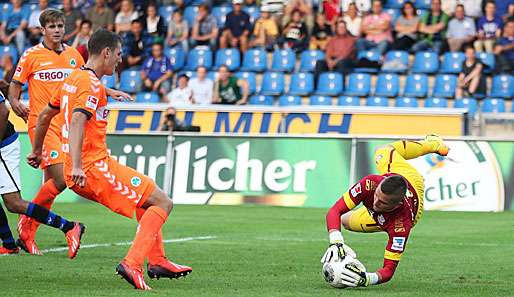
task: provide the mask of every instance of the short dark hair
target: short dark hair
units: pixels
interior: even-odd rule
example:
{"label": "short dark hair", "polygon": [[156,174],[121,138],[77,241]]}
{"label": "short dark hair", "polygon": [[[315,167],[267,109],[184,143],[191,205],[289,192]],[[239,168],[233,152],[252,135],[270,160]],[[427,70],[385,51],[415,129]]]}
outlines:
{"label": "short dark hair", "polygon": [[85,24],[88,24],[91,28],[92,26],[92,22],[90,20],[86,19],[85,19],[81,21],[80,25],[79,29],[80,28]]}
{"label": "short dark hair", "polygon": [[455,9],[459,7],[461,7],[464,11],[465,9],[464,5],[459,3],[459,4],[456,5]]}
{"label": "short dark hair", "polygon": [[122,44],[122,40],[120,36],[113,32],[102,28],[94,32],[91,37],[88,43],[88,51],[90,55],[97,55],[101,53],[103,49],[108,48],[114,51],[116,47],[120,46]]}
{"label": "short dark hair", "polygon": [[49,8],[42,11],[40,15],[39,20],[41,27],[45,27],[48,23],[52,23],[58,21],[65,21],[65,17],[64,13],[60,10],[58,10],[53,8]]}
{"label": "short dark hair", "polygon": [[393,176],[386,177],[382,183],[381,184],[381,190],[384,194],[394,196],[399,198],[394,200],[400,200],[400,198],[403,198],[406,193],[407,188],[407,184],[405,180],[402,176],[398,175],[391,175]]}
{"label": "short dark hair", "polygon": [[135,19],[131,21],[131,24],[137,23],[142,25],[142,21],[139,19]]}
{"label": "short dark hair", "polygon": [[189,80],[189,76],[185,74],[182,74],[178,76],[177,81],[181,79],[181,78],[185,78],[188,82]]}

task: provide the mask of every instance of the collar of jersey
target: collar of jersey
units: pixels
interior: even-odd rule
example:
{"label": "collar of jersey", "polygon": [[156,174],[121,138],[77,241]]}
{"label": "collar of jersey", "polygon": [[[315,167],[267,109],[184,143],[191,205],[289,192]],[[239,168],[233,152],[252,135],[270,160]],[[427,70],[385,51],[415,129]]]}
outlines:
{"label": "collar of jersey", "polygon": [[58,54],[60,54],[64,51],[65,47],[65,45],[62,41],[61,43],[63,50],[61,51],[57,51],[50,48],[46,45],[44,41],[41,42],[42,44],[45,48]]}
{"label": "collar of jersey", "polygon": [[91,68],[87,67],[83,65],[83,66],[80,67],[81,70],[91,71],[98,79],[98,76],[95,71]]}

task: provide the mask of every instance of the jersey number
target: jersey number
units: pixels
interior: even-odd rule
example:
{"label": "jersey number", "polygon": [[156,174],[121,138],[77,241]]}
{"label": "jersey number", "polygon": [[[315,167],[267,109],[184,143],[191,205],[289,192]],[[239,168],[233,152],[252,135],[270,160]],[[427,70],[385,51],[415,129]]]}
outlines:
{"label": "jersey number", "polygon": [[61,108],[64,112],[64,116],[65,122],[63,126],[62,127],[62,148],[63,152],[69,152],[69,145],[68,141],[69,135],[69,117],[68,119],[69,110],[68,112],[69,99],[68,95],[64,95],[61,102]]}

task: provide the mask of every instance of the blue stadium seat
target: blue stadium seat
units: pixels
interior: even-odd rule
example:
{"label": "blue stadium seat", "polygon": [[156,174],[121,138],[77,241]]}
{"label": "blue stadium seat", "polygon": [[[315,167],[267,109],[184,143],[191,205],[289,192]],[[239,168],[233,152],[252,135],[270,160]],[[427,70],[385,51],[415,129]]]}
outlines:
{"label": "blue stadium seat", "polygon": [[428,92],[428,76],[425,74],[411,74],[407,76],[407,77],[404,88],[403,96],[410,97],[426,97],[426,96]]}
{"label": "blue stadium seat", "polygon": [[309,104],[312,105],[332,105],[332,97],[328,96],[318,95],[313,95],[309,97]]}
{"label": "blue stadium seat", "polygon": [[[189,77],[189,79],[194,78],[197,76],[196,72],[194,71],[187,71],[183,70],[183,71],[178,72],[176,76],[177,76],[177,78],[182,75],[185,75]],[[177,82],[178,84],[178,81]]]}
{"label": "blue stadium seat", "polygon": [[458,98],[460,99],[455,99],[454,106],[452,107],[457,108],[466,108],[468,109],[468,113],[471,117],[472,116],[477,112],[478,108],[478,103],[476,99],[472,98]]}
{"label": "blue stadium seat", "polygon": [[462,65],[465,59],[465,57],[464,53],[460,52],[448,52],[444,54],[442,59],[441,68],[439,72],[444,73],[456,74],[460,73],[462,69]]}
{"label": "blue stadium seat", "polygon": [[28,91],[24,91],[26,92],[22,92],[21,95],[21,100],[23,101],[27,101],[29,100],[29,96]]}
{"label": "blue stadium seat", "polygon": [[128,93],[136,93],[140,91],[142,84],[141,74],[140,71],[132,70],[124,70],[126,71],[122,71],[120,78],[120,90],[121,90]]}
{"label": "blue stadium seat", "polygon": [[501,74],[493,77],[491,90],[490,95],[492,97],[510,98],[514,97],[514,78],[512,75],[506,74]]}
{"label": "blue stadium seat", "polygon": [[257,105],[272,106],[273,104],[273,97],[271,96],[258,95],[254,95],[249,98],[249,104],[253,105]]}
{"label": "blue stadium seat", "polygon": [[266,70],[267,66],[267,58],[266,51],[262,48],[253,48],[248,50],[244,53],[243,60],[243,64],[241,70],[244,71],[262,72]]}
{"label": "blue stadium seat", "polygon": [[412,108],[418,107],[418,102],[416,98],[406,97],[398,97],[395,101],[395,107],[399,107]]}
{"label": "blue stadium seat", "polygon": [[249,92],[250,94],[254,94],[256,91],[257,87],[256,78],[256,74],[252,72],[238,72],[235,74],[237,78],[246,80],[248,82],[249,88]]}
{"label": "blue stadium seat", "polygon": [[[370,50],[366,51],[362,51],[357,53],[357,59],[362,59],[364,58],[371,61],[380,62],[382,58],[382,57],[378,51],[374,50]],[[376,68],[370,68],[358,67],[360,68],[356,68],[352,71],[356,72],[375,73],[379,70]]]}
{"label": "blue stadium seat", "polygon": [[312,73],[315,69],[316,63],[318,60],[323,60],[325,55],[323,51],[317,50],[306,50],[301,53],[300,60],[300,64],[299,71],[304,72],[308,71]]}
{"label": "blue stadium seat", "polygon": [[[415,0],[415,7],[418,9],[422,9],[427,10],[431,8],[431,0]],[[420,15],[419,15],[420,17],[422,16]]]}
{"label": "blue stadium seat", "polygon": [[319,95],[338,96],[343,90],[343,86],[344,82],[342,74],[333,72],[327,72],[321,74],[318,79],[316,94]]}
{"label": "blue stadium seat", "polygon": [[432,94],[433,97],[443,97],[447,98],[454,97],[456,87],[457,83],[457,77],[456,75],[446,74],[440,74],[436,76]]}
{"label": "blue stadium seat", "polygon": [[495,68],[495,57],[493,53],[481,52],[477,52],[476,54],[476,58],[478,58],[484,65],[484,73],[488,74],[492,72]]}
{"label": "blue stadium seat", "polygon": [[166,48],[165,51],[165,55],[169,58],[175,72],[176,71],[180,70],[184,67],[185,63],[185,54],[182,48],[183,47],[174,47],[172,48]]}
{"label": "blue stadium seat", "polygon": [[445,98],[427,98],[424,103],[424,107],[429,108],[447,108],[448,106],[448,100]]}
{"label": "blue stadium seat", "polygon": [[240,66],[240,54],[238,50],[233,48],[229,48],[231,49],[220,49],[216,52],[215,65],[215,69],[217,69],[223,65],[227,66],[231,72],[232,71],[237,70]]}
{"label": "blue stadium seat", "polygon": [[417,15],[421,18],[422,17],[426,14],[427,14],[430,9],[416,9],[416,11]]}
{"label": "blue stadium seat", "polygon": [[135,100],[136,103],[156,103],[160,102],[160,99],[158,94],[153,92],[141,92],[137,94]]}
{"label": "blue stadium seat", "polygon": [[172,5],[167,5],[159,7],[159,15],[165,20],[164,23],[167,24],[169,23],[172,17],[173,12],[175,9],[176,8]]}
{"label": "blue stadium seat", "polygon": [[212,8],[212,10],[211,14],[216,18],[217,22],[219,28],[223,28],[225,23],[226,17],[227,14],[232,11],[232,7],[230,6],[216,6]]}
{"label": "blue stadium seat", "polygon": [[366,106],[377,107],[388,107],[388,102],[387,98],[383,97],[371,96],[373,97],[368,97],[366,100]]}
{"label": "blue stadium seat", "polygon": [[431,74],[437,72],[439,68],[439,61],[438,56],[435,52],[431,52],[425,51],[427,52],[417,52],[415,55],[414,61],[412,67],[412,72],[415,73],[429,73]]}
{"label": "blue stadium seat", "polygon": [[360,106],[360,101],[359,97],[351,96],[339,96],[338,99],[337,104],[340,106]]}
{"label": "blue stadium seat", "polygon": [[401,14],[401,13],[400,9],[392,8],[387,8],[383,10],[391,16],[391,25],[393,28],[396,23],[396,21]]}
{"label": "blue stadium seat", "polygon": [[314,91],[314,81],[313,74],[306,72],[300,72],[298,73],[294,73],[291,77],[291,81],[289,85],[289,89],[288,94],[291,95],[297,95],[304,96],[308,95]]}
{"label": "blue stadium seat", "polygon": [[[0,6],[0,11],[2,15],[2,16],[6,14],[7,12],[12,10],[12,4],[8,3],[1,3]],[[0,20],[3,21],[3,18]]]}
{"label": "blue stadium seat", "polygon": [[283,96],[280,96],[279,99],[279,106],[294,106],[301,105],[301,97],[297,96],[287,95]]}
{"label": "blue stadium seat", "polygon": [[18,51],[14,45],[8,45],[4,46],[0,46],[0,56],[9,55],[11,56],[13,61],[13,62],[15,66],[17,62],[19,57]]}
{"label": "blue stadium seat", "polygon": [[204,49],[194,48],[196,49],[189,50],[187,58],[186,70],[196,70],[198,67],[203,66],[209,69],[212,67],[213,63],[212,51],[209,49]]}
{"label": "blue stadium seat", "polygon": [[[207,74],[207,78],[211,79],[214,83],[216,81],[218,76],[218,72],[216,71],[209,71]],[[195,75],[196,77],[196,72]]]}
{"label": "blue stadium seat", "polygon": [[101,80],[103,85],[107,88],[115,88],[116,82],[116,80],[115,75],[109,75],[111,76],[104,75]]}
{"label": "blue stadium seat", "polygon": [[385,4],[385,7],[389,8],[393,8],[398,9],[402,8],[403,4],[404,4],[405,0],[387,0]]}
{"label": "blue stadium seat", "polygon": [[246,4],[243,8],[243,11],[247,12],[249,14],[250,18],[250,22],[255,25],[255,21],[259,18],[260,14],[259,7],[257,6],[246,6]]}
{"label": "blue stadium seat", "polygon": [[296,60],[294,52],[290,49],[280,49],[274,51],[272,57],[271,71],[292,72],[294,69],[295,64]]}
{"label": "blue stadium seat", "polygon": [[361,73],[351,73],[349,76],[346,87],[345,95],[356,96],[366,96],[369,94],[371,85],[371,77],[369,74]]}
{"label": "blue stadium seat", "polygon": [[280,95],[283,93],[284,89],[284,77],[283,73],[277,72],[266,72],[263,77],[262,83],[261,86],[261,92],[259,92],[263,95]]}
{"label": "blue stadium seat", "polygon": [[184,11],[184,18],[188,24],[189,28],[192,28],[194,24],[196,16],[197,16],[198,12],[198,6],[187,6]]}
{"label": "blue stadium seat", "polygon": [[[388,66],[387,65],[387,63],[393,61],[399,63],[393,68],[388,68],[383,66],[381,70],[383,72],[388,72],[403,73],[407,71],[409,67],[409,56],[408,52],[404,51],[390,51],[386,53],[385,58],[384,65]],[[401,64],[405,66],[401,66],[398,64]]]}
{"label": "blue stadium seat", "polygon": [[399,91],[399,77],[397,74],[391,73],[383,73],[378,75],[378,77],[375,88],[375,96],[392,97],[398,96],[397,95]]}
{"label": "blue stadium seat", "polygon": [[505,112],[506,110],[505,104],[505,100],[501,98],[487,98],[483,100],[481,108],[481,111],[485,113],[498,113]]}

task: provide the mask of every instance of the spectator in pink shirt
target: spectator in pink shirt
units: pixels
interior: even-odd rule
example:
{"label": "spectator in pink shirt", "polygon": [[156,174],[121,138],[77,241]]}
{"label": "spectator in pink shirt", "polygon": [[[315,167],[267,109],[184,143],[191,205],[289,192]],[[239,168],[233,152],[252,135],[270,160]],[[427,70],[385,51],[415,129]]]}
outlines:
{"label": "spectator in pink shirt", "polygon": [[357,51],[374,50],[378,51],[382,55],[386,52],[392,41],[391,22],[391,16],[388,14],[382,11],[382,2],[379,0],[374,0],[372,4],[372,13],[363,19],[361,27],[361,33],[366,36],[356,41],[356,47]]}

